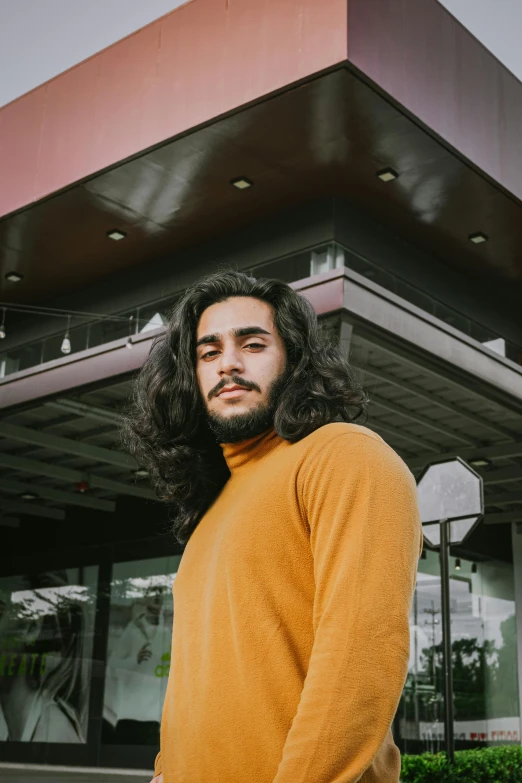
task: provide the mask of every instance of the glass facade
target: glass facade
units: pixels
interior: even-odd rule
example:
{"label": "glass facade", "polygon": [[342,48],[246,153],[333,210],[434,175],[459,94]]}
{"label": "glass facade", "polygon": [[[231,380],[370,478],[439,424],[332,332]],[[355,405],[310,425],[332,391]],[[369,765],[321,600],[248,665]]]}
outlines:
{"label": "glass facade", "polygon": [[0,742],[86,743],[87,738],[98,567],[91,566],[0,578]]}
{"label": "glass facade", "polygon": [[[15,742],[85,744],[97,720],[91,692],[97,666],[102,679],[100,729],[95,740],[125,767],[129,753],[141,748],[153,757],[158,747],[162,707],[169,674],[173,612],[172,589],[181,558],[182,554],[112,563],[107,581],[98,583],[98,565],[0,578],[0,746],[2,758],[9,758],[7,747]],[[451,614],[455,708],[455,736],[457,749],[499,744],[521,744],[521,728],[519,710],[513,564],[498,561],[474,562],[461,557],[459,570],[452,556],[451,593]],[[395,737],[403,753],[437,752],[444,750],[440,569],[437,552],[426,551],[420,563],[411,616],[411,643],[409,673],[393,728]],[[95,632],[105,640],[101,660],[93,661],[93,640]],[[101,589],[106,611],[97,615]]]}
{"label": "glass facade", "polygon": [[103,709],[103,726],[102,739],[104,743],[121,745],[138,744],[158,746],[161,714],[170,667],[170,655],[173,611],[172,588],[181,556],[119,563],[114,565],[110,593],[110,607]]}
{"label": "glass facade", "polygon": [[[451,558],[453,571],[451,575],[451,624],[455,719],[454,728],[456,749],[502,744],[521,744],[521,730],[518,689],[514,583],[513,564],[497,562],[473,562],[460,557],[460,569],[455,568],[456,559]],[[395,735],[403,751],[410,753],[444,751],[444,729],[440,571],[438,554],[429,550],[420,562],[411,618],[411,645],[409,673],[395,724]]]}

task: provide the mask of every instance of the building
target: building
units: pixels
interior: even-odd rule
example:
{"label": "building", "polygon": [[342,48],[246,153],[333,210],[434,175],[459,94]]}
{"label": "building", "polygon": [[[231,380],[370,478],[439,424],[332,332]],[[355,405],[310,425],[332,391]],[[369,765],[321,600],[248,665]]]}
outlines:
{"label": "building", "polygon": [[[169,532],[166,510],[155,501],[145,475],[118,446],[118,424],[133,378],[177,297],[196,277],[223,264],[288,281],[309,298],[334,338],[340,340],[372,395],[368,424],[394,447],[416,475],[441,456],[461,456],[484,476],[486,513],[475,532],[452,552],[452,608],[457,748],[521,742],[518,669],[522,670],[522,403],[521,235],[522,159],[518,143],[522,126],[522,85],[434,0],[292,0],[192,1],[0,109],[2,189],[0,193],[1,300],[5,309],[0,359],[0,480],[2,553],[0,563],[0,761],[149,769],[156,752],[161,705],[169,666],[171,587],[181,555]],[[393,731],[403,752],[443,749],[440,643],[440,576],[437,554],[427,548],[421,563],[412,616],[411,669]]]}

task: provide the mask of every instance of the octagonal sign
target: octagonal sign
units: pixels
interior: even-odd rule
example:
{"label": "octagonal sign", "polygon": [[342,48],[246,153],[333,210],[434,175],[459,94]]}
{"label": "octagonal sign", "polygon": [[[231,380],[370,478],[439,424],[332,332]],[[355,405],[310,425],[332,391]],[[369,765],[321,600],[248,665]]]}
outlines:
{"label": "octagonal sign", "polygon": [[417,487],[419,508],[424,534],[428,542],[434,546],[440,545],[440,521],[445,520],[450,521],[450,543],[460,543],[479,522],[484,512],[483,485],[482,477],[460,458],[456,457],[450,460],[430,464],[420,477]]}
{"label": "octagonal sign", "polygon": [[[481,519],[481,516],[476,516],[455,521],[450,523],[450,531],[449,536],[451,544],[460,544],[473,530]],[[441,523],[423,524],[423,534],[424,538],[431,546],[436,547],[440,546],[441,536]]]}

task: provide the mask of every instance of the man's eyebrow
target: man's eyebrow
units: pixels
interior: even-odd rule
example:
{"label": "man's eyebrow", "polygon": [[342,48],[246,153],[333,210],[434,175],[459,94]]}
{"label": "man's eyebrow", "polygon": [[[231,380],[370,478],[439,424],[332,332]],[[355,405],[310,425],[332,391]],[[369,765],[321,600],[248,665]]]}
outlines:
{"label": "man's eyebrow", "polygon": [[[260,334],[270,335],[271,334],[260,326],[245,326],[247,327],[236,328],[230,331],[233,337],[243,337],[251,335]],[[198,340],[196,344],[196,348],[201,345],[217,343],[222,339],[222,335],[218,333],[205,335]]]}

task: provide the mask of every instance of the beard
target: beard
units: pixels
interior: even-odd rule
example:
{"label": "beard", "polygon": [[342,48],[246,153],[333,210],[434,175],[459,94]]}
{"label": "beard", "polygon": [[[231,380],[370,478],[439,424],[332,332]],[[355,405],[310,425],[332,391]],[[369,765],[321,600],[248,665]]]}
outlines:
{"label": "beard", "polygon": [[247,412],[225,417],[213,411],[206,414],[209,427],[218,443],[235,443],[255,437],[263,433],[273,426],[275,414],[281,394],[290,377],[291,372],[287,367],[281,375],[275,378],[269,387],[267,401],[258,405]]}

